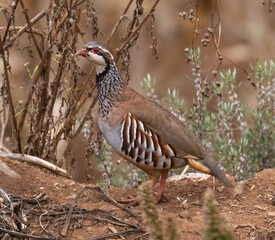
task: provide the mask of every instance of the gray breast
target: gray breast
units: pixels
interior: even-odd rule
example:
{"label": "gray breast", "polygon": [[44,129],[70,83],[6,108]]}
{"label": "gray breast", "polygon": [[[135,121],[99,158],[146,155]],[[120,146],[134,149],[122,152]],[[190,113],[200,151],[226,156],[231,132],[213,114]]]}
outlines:
{"label": "gray breast", "polygon": [[120,125],[117,127],[110,127],[106,119],[99,117],[98,120],[99,127],[103,135],[107,141],[116,151],[120,151],[121,149],[122,144],[121,133],[121,125]]}

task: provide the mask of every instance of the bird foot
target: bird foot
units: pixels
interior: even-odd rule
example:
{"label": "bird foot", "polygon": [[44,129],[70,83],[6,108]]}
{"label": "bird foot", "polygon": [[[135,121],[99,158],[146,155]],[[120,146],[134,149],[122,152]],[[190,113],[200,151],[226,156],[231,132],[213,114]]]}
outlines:
{"label": "bird foot", "polygon": [[156,204],[160,203],[161,200],[163,196],[162,193],[160,196],[158,193],[155,197],[155,202]]}
{"label": "bird foot", "polygon": [[[128,199],[124,199],[116,200],[118,203],[127,205],[128,206],[138,206],[139,204],[139,202],[136,197],[128,196]],[[162,195],[158,196],[156,195],[154,200],[155,204],[156,204],[160,203],[164,196]]]}
{"label": "bird foot", "polygon": [[[127,199],[122,199],[116,200],[118,203],[127,205],[128,206],[138,206],[139,204],[139,202],[137,198],[138,197],[134,197],[130,195],[131,196],[127,196]],[[159,194],[157,193],[154,199],[155,204],[156,204],[160,203],[163,198],[166,198],[162,195],[164,194]]]}

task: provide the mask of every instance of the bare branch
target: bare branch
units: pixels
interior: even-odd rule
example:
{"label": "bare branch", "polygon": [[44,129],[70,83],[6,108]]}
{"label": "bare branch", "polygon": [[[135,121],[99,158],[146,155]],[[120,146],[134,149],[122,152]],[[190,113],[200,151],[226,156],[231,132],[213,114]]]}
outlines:
{"label": "bare branch", "polygon": [[34,34],[32,30],[32,26],[31,26],[29,17],[28,13],[28,9],[26,8],[25,7],[25,6],[22,0],[19,0],[25,16],[28,26],[30,33],[33,39],[33,41],[35,45],[41,59],[42,59],[42,53],[39,47],[36,39]]}
{"label": "bare branch", "polygon": [[156,0],[149,12],[144,18],[142,21],[130,35],[128,38],[117,51],[116,54],[116,59],[118,59],[119,58],[122,51],[131,40],[137,33],[141,28],[146,21],[155,10],[156,7],[160,0]]}
{"label": "bare branch", "polygon": [[69,228],[70,221],[74,207],[77,203],[79,199],[82,194],[87,188],[87,186],[83,187],[82,189],[77,195],[74,199],[72,203],[67,216],[66,219],[64,226],[61,233],[64,237],[66,237],[68,228]]}
{"label": "bare branch", "polygon": [[63,169],[58,167],[55,165],[44,160],[40,158],[28,155],[22,154],[8,153],[0,152],[0,157],[5,157],[10,159],[15,160],[26,162],[45,168],[59,175],[69,178],[71,178],[71,177],[67,172],[67,171]]}
{"label": "bare branch", "polygon": [[[8,27],[0,27],[0,31],[4,31],[2,30],[9,31],[19,31],[24,27],[20,26],[13,26],[12,29],[8,29]],[[41,38],[41,42],[44,42],[44,37],[43,33],[39,30],[35,28],[32,28],[33,33],[39,35]],[[24,31],[30,33],[30,31],[28,30]]]}
{"label": "bare branch", "polygon": [[36,73],[33,80],[33,84],[31,89],[30,90],[28,95],[27,100],[23,108],[23,110],[20,122],[19,123],[19,131],[22,132],[25,121],[27,114],[30,103],[36,86],[39,79],[41,75],[40,75],[43,69],[44,69],[44,65],[46,61],[47,57],[48,49],[45,53],[41,63],[39,65]]}
{"label": "bare branch", "polygon": [[141,229],[133,229],[131,230],[121,231],[119,232],[108,234],[95,237],[86,239],[87,240],[98,240],[103,239],[112,238],[116,236],[124,235],[132,233],[141,232]]}
{"label": "bare branch", "polygon": [[106,37],[105,43],[108,44],[117,30],[120,24],[123,19],[124,16],[127,12],[133,1],[134,0],[129,0],[129,1],[126,7],[123,12],[123,13],[117,21],[114,26],[107,38]]}
{"label": "bare branch", "polygon": [[12,13],[9,19],[6,29],[5,33],[3,37],[3,43],[4,45],[8,34],[11,23],[12,22],[14,18],[14,14],[17,7],[18,3],[19,0],[16,0],[15,4],[14,4],[12,9]]}
{"label": "bare branch", "polygon": [[13,211],[14,209],[12,201],[10,199],[5,191],[0,187],[0,193],[7,202],[9,202],[10,206],[10,210]]}
{"label": "bare branch", "polygon": [[[70,150],[72,146],[72,140],[76,138],[80,133],[83,127],[91,113],[97,101],[97,93],[92,102],[92,103],[86,113],[85,116],[81,122],[77,130],[71,139],[71,140],[66,148],[65,153],[64,151],[64,156],[66,156],[68,152],[68,150]],[[60,131],[56,137],[56,145],[57,143],[58,142],[60,137],[62,136],[59,134],[63,133]],[[63,132],[65,128],[63,126],[62,130]],[[85,101],[81,102],[84,103],[84,102]]]}
{"label": "bare branch", "polygon": [[93,187],[95,188],[90,188],[96,190],[102,194],[113,204],[117,207],[129,213],[137,219],[138,219],[138,216],[131,211],[130,209],[119,203],[104,191],[103,190],[102,188],[98,187]]}
{"label": "bare branch", "polygon": [[16,136],[17,144],[18,151],[21,153],[22,152],[20,136],[20,132],[18,130],[16,115],[12,98],[10,85],[8,73],[8,68],[4,50],[1,37],[0,35],[0,57],[2,57],[4,69],[4,77],[6,84],[6,90],[7,92],[9,105],[12,117],[12,122],[14,131]]}
{"label": "bare branch", "polygon": [[0,227],[0,232],[4,232],[10,234],[10,235],[22,238],[36,239],[41,240],[50,240],[53,238],[48,238],[36,236],[35,235],[25,234],[23,233],[10,230]]}
{"label": "bare branch", "polygon": [[29,21],[29,24],[24,25],[17,33],[16,35],[9,39],[10,40],[6,43],[5,41],[4,50],[5,50],[12,45],[15,40],[25,32],[28,30],[29,26],[32,26],[33,25],[46,15],[48,10],[44,10],[42,11],[35,16],[34,18]]}

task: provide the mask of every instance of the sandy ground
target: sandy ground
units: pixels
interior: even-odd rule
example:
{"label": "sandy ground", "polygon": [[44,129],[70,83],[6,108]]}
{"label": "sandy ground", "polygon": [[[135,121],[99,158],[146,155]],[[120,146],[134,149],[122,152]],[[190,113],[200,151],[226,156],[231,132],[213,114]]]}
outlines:
{"label": "sandy ground", "polygon": [[[202,181],[187,179],[167,183],[164,199],[157,205],[161,218],[173,217],[182,240],[198,240],[203,239],[202,235],[205,225],[205,218],[203,206],[205,192],[208,187],[214,189],[215,195],[215,203],[223,216],[227,219],[229,229],[234,233],[234,239],[239,240],[251,239],[255,240],[260,239],[275,240],[275,202],[274,198],[275,190],[275,169],[267,169],[257,174],[254,178],[240,183],[235,183],[232,189],[224,188],[219,182],[213,183],[212,177]],[[56,175],[32,165],[8,159],[0,159],[11,169],[21,177],[10,176],[0,170],[0,187],[13,199],[21,199],[21,208],[25,214],[28,225],[23,233],[46,237],[59,236],[64,228],[65,220],[68,214],[68,210],[80,191],[85,185]],[[105,196],[93,189],[87,189],[80,195],[68,227],[65,239],[78,239],[95,238],[101,235],[110,234],[116,231],[125,231],[133,229],[130,225],[141,225],[141,231],[110,238],[111,239],[149,239],[148,235],[138,238],[148,231],[139,206],[129,208],[139,218],[137,219],[127,212],[117,207],[108,201]],[[130,189],[112,188],[108,191],[113,198],[120,199],[128,195],[136,195],[137,189]],[[37,199],[37,203],[28,203],[27,199]],[[122,221],[118,223],[113,217],[117,217]],[[0,194],[0,208],[3,200]],[[183,205],[179,199],[187,202]],[[0,213],[0,226],[2,217]]]}

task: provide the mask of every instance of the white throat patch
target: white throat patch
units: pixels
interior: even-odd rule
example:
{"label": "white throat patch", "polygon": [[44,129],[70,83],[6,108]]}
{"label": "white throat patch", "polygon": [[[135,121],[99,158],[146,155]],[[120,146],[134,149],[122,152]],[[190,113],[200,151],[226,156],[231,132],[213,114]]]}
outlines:
{"label": "white throat patch", "polygon": [[103,73],[106,68],[106,65],[95,65],[96,69],[96,74],[98,75],[102,73],[102,71]]}
{"label": "white throat patch", "polygon": [[96,68],[96,73],[99,74],[103,72],[106,68],[106,63],[103,57],[99,55],[89,52],[89,57],[88,55],[87,59],[93,62]]}

